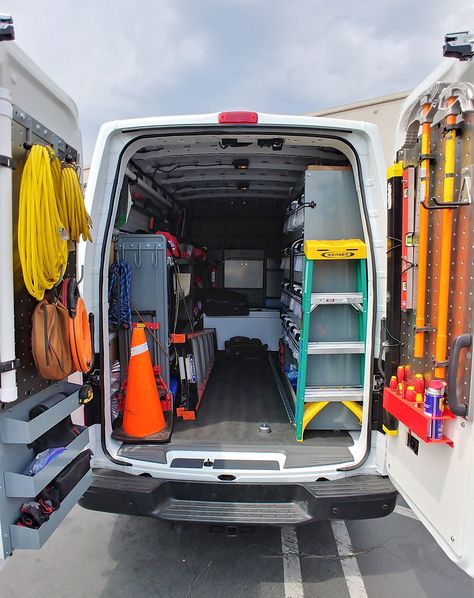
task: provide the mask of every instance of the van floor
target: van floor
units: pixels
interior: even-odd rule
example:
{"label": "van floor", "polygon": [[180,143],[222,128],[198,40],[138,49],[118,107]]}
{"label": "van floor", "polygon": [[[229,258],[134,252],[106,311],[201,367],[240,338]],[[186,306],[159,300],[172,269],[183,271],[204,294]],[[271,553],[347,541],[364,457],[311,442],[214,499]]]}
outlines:
{"label": "van floor", "polygon": [[[176,418],[173,431],[173,440],[180,442],[227,443],[262,444],[295,445],[295,429],[290,423],[277,387],[271,366],[267,358],[256,360],[234,359],[219,351],[196,419],[191,422]],[[348,432],[320,431],[307,430],[305,434],[304,445],[327,444],[332,442],[339,446],[343,440],[348,445],[352,445],[352,440]],[[271,429],[271,433],[263,433],[258,430],[262,423],[267,423]]]}
{"label": "van floor", "polygon": [[[219,351],[207,385],[196,420],[190,421],[175,418],[171,440],[167,445],[123,445],[119,452],[122,456],[165,462],[164,456],[167,450],[207,448],[246,451],[284,451],[287,456],[287,467],[292,467],[345,462],[354,460],[348,448],[353,442],[351,435],[344,431],[306,431],[303,444],[295,441],[295,428],[290,424],[268,359],[252,360],[236,360]],[[260,433],[259,425],[266,422],[271,428],[271,433]]]}

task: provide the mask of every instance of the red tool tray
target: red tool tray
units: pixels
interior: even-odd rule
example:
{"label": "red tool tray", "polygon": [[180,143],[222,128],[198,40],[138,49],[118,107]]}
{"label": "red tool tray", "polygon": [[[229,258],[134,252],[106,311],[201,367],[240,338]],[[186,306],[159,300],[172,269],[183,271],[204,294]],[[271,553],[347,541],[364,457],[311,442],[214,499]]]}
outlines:
{"label": "red tool tray", "polygon": [[453,441],[444,435],[439,439],[428,438],[429,423],[434,420],[451,420],[456,418],[446,406],[442,416],[429,416],[424,413],[423,403],[416,403],[403,399],[396,391],[389,388],[384,388],[383,407],[387,411],[407,427],[422,440],[426,443],[435,444],[446,444],[453,448]]}

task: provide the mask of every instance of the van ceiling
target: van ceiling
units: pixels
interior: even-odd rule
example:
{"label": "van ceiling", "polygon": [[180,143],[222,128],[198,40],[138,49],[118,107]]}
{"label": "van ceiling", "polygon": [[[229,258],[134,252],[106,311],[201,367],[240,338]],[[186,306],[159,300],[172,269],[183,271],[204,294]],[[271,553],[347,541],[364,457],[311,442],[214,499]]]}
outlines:
{"label": "van ceiling", "polygon": [[159,185],[169,198],[177,202],[186,202],[198,200],[231,200],[235,199],[280,201],[284,203],[293,198],[301,191],[302,175],[308,165],[348,165],[347,158],[338,150],[320,146],[321,141],[311,137],[282,136],[265,130],[252,135],[235,133],[214,135],[184,135],[163,137],[157,142],[138,151],[132,159],[130,165],[133,170],[138,170]]}

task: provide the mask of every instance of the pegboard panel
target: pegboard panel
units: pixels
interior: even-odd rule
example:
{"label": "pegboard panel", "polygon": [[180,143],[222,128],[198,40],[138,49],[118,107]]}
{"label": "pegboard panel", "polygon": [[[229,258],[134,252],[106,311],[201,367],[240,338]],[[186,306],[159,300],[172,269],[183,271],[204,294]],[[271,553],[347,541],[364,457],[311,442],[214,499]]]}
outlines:
{"label": "pegboard panel", "polygon": [[[24,142],[48,144],[54,148],[61,160],[69,154],[75,162],[78,155],[76,150],[72,148],[60,138],[22,111],[14,106],[14,119],[12,123],[12,154],[14,165],[12,185],[13,219],[12,224],[13,228],[14,292],[15,316],[15,344],[16,356],[20,361],[20,366],[17,372],[18,395],[21,400],[49,386],[51,382],[43,379],[39,374],[34,363],[31,347],[31,320],[34,309],[38,302],[27,292],[23,279],[19,257],[18,246],[18,223],[19,193],[22,173],[28,154],[24,146]],[[71,244],[68,263],[65,276],[75,276],[76,270],[76,253],[74,244]]]}
{"label": "pegboard panel", "polygon": [[[474,208],[472,204],[452,211],[453,218],[448,322],[448,354],[454,338],[460,334],[472,331],[474,300]],[[442,228],[442,210],[431,210],[429,214],[426,299],[426,324],[436,331],[438,314],[439,277],[441,242],[444,232]],[[432,376],[436,341],[436,332],[432,332],[424,334],[424,359],[417,359],[413,357],[415,310],[402,311],[401,326],[401,364],[411,364],[414,371],[424,373],[428,378]],[[474,116],[470,114],[464,116],[464,129],[462,135],[456,138],[456,160],[454,194],[454,200],[458,202],[463,175],[474,176],[473,144]],[[436,123],[431,130],[431,153],[437,157],[430,165],[430,196],[442,201],[444,180],[444,128],[442,123]],[[464,351],[461,355],[458,373],[458,388],[465,401],[469,396],[471,371],[471,353]],[[419,142],[404,158],[407,163],[417,165],[420,148]]]}

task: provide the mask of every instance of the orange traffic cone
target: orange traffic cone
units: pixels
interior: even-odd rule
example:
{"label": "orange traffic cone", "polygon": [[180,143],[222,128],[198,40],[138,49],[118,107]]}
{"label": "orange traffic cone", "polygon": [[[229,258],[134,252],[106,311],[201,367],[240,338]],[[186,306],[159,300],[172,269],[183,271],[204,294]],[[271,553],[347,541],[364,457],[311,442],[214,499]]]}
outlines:
{"label": "orange traffic cone", "polygon": [[166,425],[155,380],[152,364],[146,339],[144,326],[136,326],[132,332],[131,349],[123,419],[123,430],[127,435],[142,438],[162,431]]}

